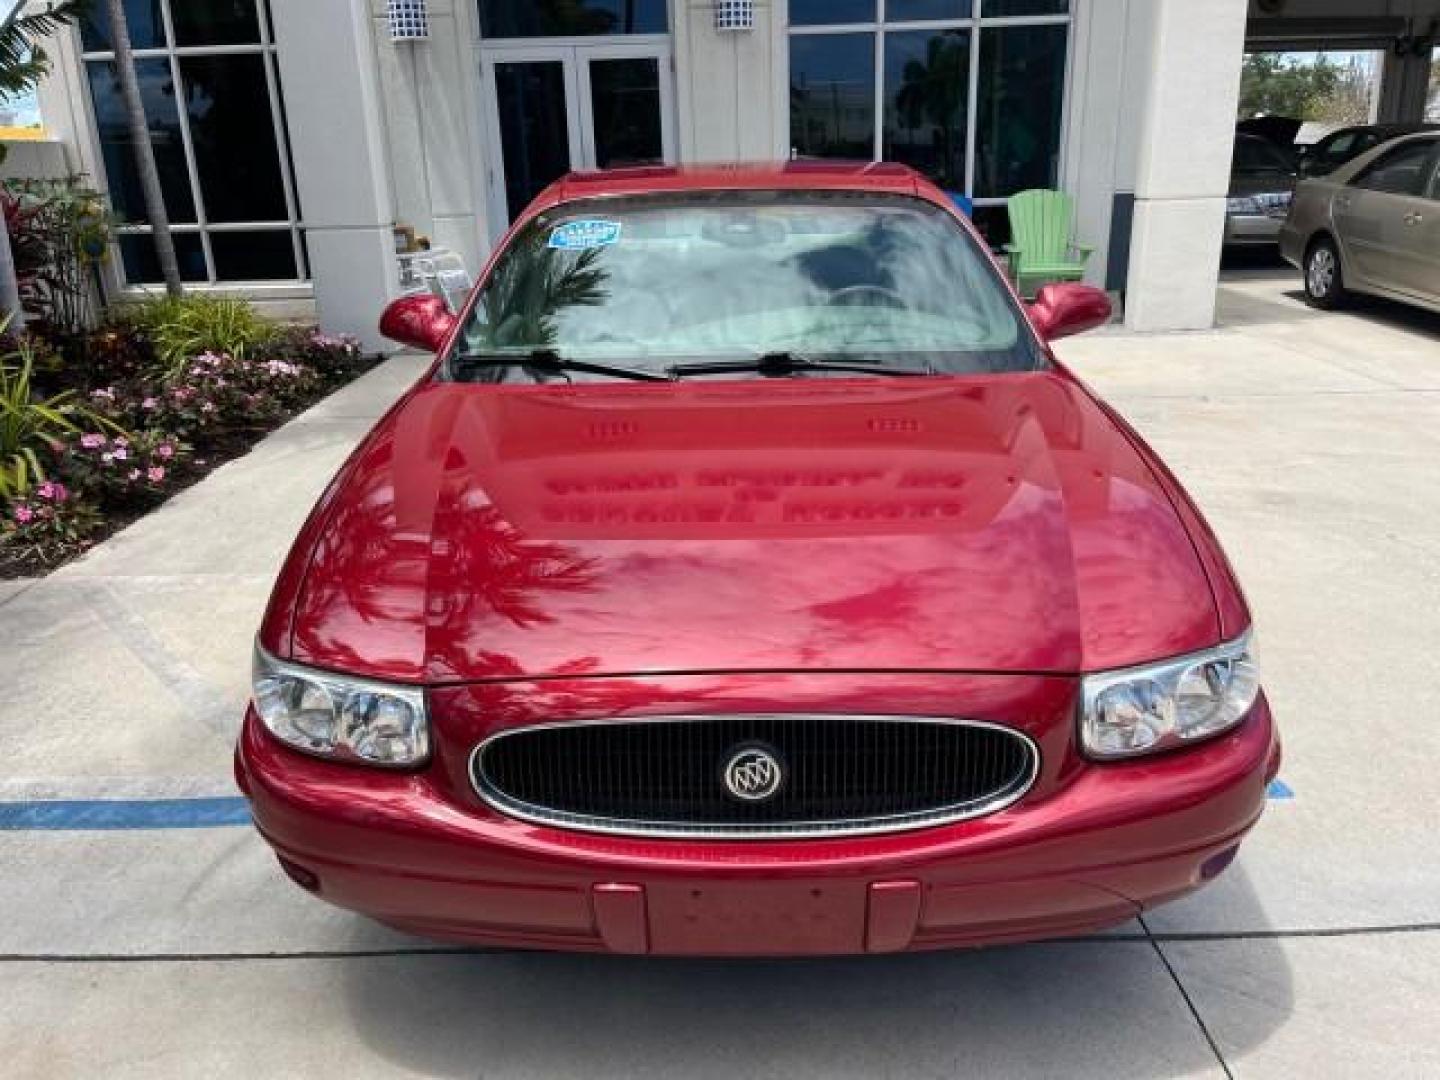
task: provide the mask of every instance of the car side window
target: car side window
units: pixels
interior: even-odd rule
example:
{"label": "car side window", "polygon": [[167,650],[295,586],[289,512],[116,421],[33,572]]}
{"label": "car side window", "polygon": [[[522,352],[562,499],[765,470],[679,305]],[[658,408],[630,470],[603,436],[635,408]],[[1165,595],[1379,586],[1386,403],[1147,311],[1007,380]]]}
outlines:
{"label": "car side window", "polygon": [[1429,167],[1429,179],[1422,192],[1423,196],[1433,201],[1440,202],[1440,140],[1437,140],[1433,148]]}
{"label": "car side window", "polygon": [[1321,148],[1320,158],[1326,162],[1337,165],[1342,164],[1352,156],[1351,149],[1355,144],[1357,137],[1356,133],[1350,132],[1334,136]]}
{"label": "car side window", "polygon": [[1428,174],[1427,168],[1434,146],[1434,141],[1422,141],[1407,144],[1385,154],[1371,164],[1354,179],[1353,186],[1383,193],[1406,195],[1419,195]]}

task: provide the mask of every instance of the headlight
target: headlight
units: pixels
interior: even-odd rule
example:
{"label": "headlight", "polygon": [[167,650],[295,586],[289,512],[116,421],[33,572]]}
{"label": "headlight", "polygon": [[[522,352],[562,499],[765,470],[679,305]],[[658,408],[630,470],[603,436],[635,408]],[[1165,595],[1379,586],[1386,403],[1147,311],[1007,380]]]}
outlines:
{"label": "headlight", "polygon": [[1227,198],[1227,212],[1231,214],[1259,214],[1264,212],[1256,198],[1245,196],[1247,197],[1233,197]]}
{"label": "headlight", "polygon": [[1251,656],[1250,633],[1235,641],[1202,653],[1145,666],[1086,676],[1082,686],[1080,733],[1082,750],[1093,759],[1116,759],[1170,750],[1225,731],[1239,723],[1256,701],[1260,688],[1258,670]]}
{"label": "headlight", "polygon": [[253,688],[255,707],[266,728],[280,741],[307,753],[342,760],[391,767],[415,766],[429,757],[429,732],[424,690],[341,676],[279,661],[257,646],[254,653]]}

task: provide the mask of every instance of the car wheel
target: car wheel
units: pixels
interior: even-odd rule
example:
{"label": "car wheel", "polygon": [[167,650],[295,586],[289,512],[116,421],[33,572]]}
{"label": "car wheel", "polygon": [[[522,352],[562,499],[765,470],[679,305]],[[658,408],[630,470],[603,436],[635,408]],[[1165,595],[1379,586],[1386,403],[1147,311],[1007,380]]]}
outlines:
{"label": "car wheel", "polygon": [[1342,303],[1345,295],[1340,257],[1337,247],[1330,238],[1322,238],[1311,245],[1305,259],[1304,270],[1304,282],[1306,298],[1312,305],[1325,310],[1334,309]]}

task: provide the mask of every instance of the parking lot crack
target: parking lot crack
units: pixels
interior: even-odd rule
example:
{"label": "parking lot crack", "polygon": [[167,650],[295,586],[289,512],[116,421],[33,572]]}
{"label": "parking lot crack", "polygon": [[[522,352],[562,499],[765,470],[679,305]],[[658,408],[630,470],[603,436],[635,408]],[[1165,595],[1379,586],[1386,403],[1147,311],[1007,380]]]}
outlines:
{"label": "parking lot crack", "polygon": [[1172,980],[1206,1041],[1210,1047],[1227,1080],[1234,1080],[1234,1076],[1217,1042],[1176,970],[1167,957],[1160,942],[1155,938],[1143,916],[1138,916],[1137,920],[1145,932],[1145,936]]}

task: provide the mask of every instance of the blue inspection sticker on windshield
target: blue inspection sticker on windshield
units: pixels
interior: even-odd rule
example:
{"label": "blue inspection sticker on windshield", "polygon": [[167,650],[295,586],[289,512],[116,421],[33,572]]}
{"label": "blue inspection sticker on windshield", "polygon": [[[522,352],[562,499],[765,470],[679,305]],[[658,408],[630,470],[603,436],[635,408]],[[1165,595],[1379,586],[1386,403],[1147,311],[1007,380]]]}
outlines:
{"label": "blue inspection sticker on windshield", "polygon": [[622,223],[600,219],[583,219],[565,223],[557,227],[549,234],[548,247],[561,250],[578,251],[606,247],[617,243],[621,237]]}

